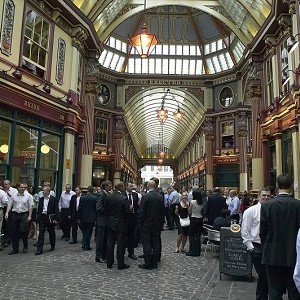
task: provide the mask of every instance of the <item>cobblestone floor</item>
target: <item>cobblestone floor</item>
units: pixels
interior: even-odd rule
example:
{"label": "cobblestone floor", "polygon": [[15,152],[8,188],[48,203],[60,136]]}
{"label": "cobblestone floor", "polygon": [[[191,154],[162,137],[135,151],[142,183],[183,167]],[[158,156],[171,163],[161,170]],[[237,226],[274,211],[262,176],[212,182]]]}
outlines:
{"label": "cobblestone floor", "polygon": [[[126,258],[125,260],[131,267],[125,270],[118,270],[116,264],[111,269],[107,269],[105,264],[96,263],[94,259],[95,255],[94,248],[90,251],[81,251],[81,243],[71,245],[67,242],[60,240],[61,232],[57,230],[57,243],[55,252],[48,252],[50,245],[46,242],[43,255],[35,256],[36,247],[33,246],[34,241],[30,240],[28,254],[21,253],[9,256],[10,246],[0,253],[0,280],[1,284],[0,295],[1,300],[14,299],[18,300],[27,299],[70,299],[74,300],[113,299],[148,300],[152,299],[175,300],[183,299],[200,300],[215,300],[219,299],[238,300],[251,300],[255,298],[256,274],[250,283],[247,278],[236,278],[224,275],[220,282],[218,267],[218,254],[207,252],[205,259],[202,253],[200,257],[188,257],[183,254],[173,253],[177,236],[177,231],[162,231],[163,252],[162,259],[157,270],[144,270],[139,268],[138,264],[143,262],[142,258],[136,261]],[[143,254],[141,246],[135,250],[137,255]]]}

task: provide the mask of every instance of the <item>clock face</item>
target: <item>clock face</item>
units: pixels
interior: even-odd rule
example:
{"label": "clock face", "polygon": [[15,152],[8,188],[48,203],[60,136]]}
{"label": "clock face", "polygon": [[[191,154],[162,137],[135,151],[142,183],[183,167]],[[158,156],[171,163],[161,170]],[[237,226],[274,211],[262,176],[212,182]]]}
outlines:
{"label": "clock face", "polygon": [[109,102],[110,98],[110,92],[108,86],[104,84],[100,84],[99,86],[98,93],[96,97],[99,104],[104,105],[105,105]]}

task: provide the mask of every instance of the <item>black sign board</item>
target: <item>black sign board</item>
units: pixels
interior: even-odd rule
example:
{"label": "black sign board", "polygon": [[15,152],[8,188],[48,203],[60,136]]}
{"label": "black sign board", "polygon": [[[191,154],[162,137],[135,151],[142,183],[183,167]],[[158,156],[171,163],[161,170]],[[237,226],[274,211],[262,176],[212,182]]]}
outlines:
{"label": "black sign board", "polygon": [[252,276],[252,268],[251,259],[250,255],[243,244],[243,241],[240,232],[232,232],[230,228],[221,228],[220,235],[220,257],[219,264],[220,278],[222,273],[234,276],[245,276],[247,275]]}

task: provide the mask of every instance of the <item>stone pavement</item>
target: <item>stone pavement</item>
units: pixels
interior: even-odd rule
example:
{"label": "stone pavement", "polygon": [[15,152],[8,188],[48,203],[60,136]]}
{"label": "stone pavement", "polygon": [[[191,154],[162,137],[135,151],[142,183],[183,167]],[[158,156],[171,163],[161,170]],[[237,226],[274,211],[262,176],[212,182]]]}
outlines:
{"label": "stone pavement", "polygon": [[[143,299],[148,300],[152,299],[175,300],[183,299],[200,300],[216,300],[220,299],[237,300],[255,300],[256,274],[250,283],[247,278],[235,278],[230,276],[222,275],[222,281],[220,281],[218,267],[218,254],[209,251],[204,259],[203,254],[199,257],[188,257],[183,254],[174,253],[177,235],[177,230],[162,232],[163,253],[161,262],[156,270],[144,270],[139,268],[138,264],[143,262],[142,258],[136,261],[126,258],[125,260],[131,267],[125,270],[118,270],[115,262],[113,269],[107,269],[105,264],[95,262],[94,242],[92,251],[82,251],[80,243],[73,245],[59,239],[62,233],[57,230],[57,243],[55,252],[49,252],[50,246],[47,242],[48,238],[46,233],[44,252],[41,256],[34,256],[36,249],[33,245],[34,241],[30,240],[28,254],[21,253],[9,256],[10,246],[0,253],[0,300],[14,299],[18,300],[27,299],[64,299],[80,300],[105,299]],[[143,254],[141,246],[135,250],[137,255]],[[22,250],[22,242],[20,241],[20,250]]]}

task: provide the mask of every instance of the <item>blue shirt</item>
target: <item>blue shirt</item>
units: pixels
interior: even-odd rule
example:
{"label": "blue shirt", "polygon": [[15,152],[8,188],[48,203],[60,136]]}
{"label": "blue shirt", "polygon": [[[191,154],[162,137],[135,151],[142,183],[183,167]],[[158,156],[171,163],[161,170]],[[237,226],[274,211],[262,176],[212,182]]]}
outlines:
{"label": "blue shirt", "polygon": [[234,196],[231,201],[228,208],[230,211],[230,215],[234,215],[239,214],[240,208],[240,201],[238,197],[236,196]]}
{"label": "blue shirt", "polygon": [[175,189],[169,196],[169,200],[171,204],[178,204],[179,202],[179,194]]}

